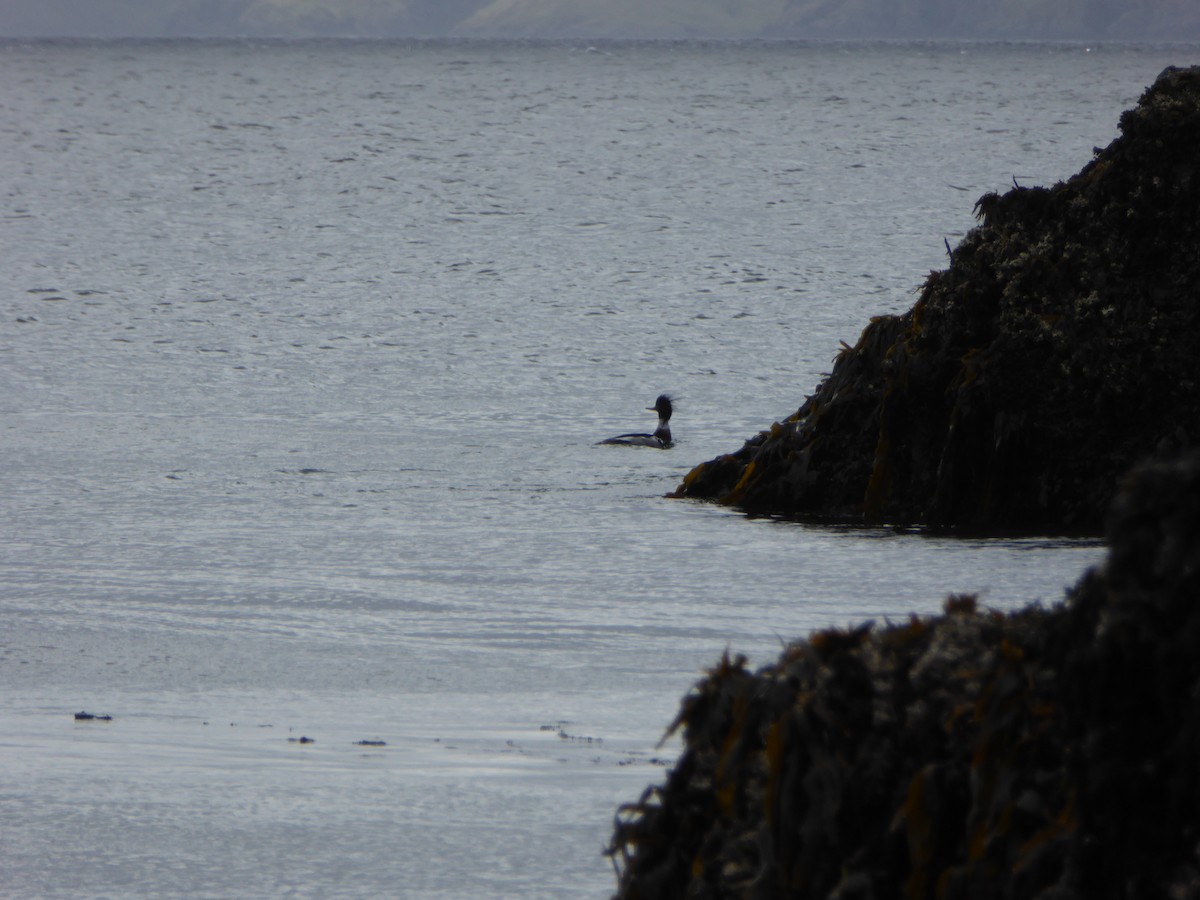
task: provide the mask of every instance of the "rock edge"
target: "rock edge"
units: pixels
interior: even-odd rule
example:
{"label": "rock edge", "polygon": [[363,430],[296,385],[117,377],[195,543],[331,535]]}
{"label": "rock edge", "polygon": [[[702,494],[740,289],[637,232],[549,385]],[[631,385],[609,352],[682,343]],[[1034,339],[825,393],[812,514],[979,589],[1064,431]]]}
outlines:
{"label": "rock edge", "polygon": [[1061,605],[1002,614],[981,608],[973,597],[950,597],[941,617],[818,632],[789,646],[777,662],[754,673],[727,655],[685,699],[675,727],[684,730],[684,752],[665,781],[619,811],[609,852],[619,872],[618,898],[938,898],[948,900],[1196,897],[1200,891],[1200,653],[1200,455],[1141,467],[1129,477],[1113,508],[1106,564],[1085,574]]}
{"label": "rock edge", "polygon": [[1121,134],[1074,177],[1051,188],[1015,186],[1004,195],[986,194],[975,205],[980,222],[952,252],[948,269],[930,274],[912,310],[871,320],[854,347],[843,345],[831,374],[791,417],[750,439],[740,450],[695,466],[672,496],[712,500],[756,514],[991,532],[1100,532],[1119,479],[1136,461],[1153,456],[1166,458],[1200,445],[1200,314],[1200,67],[1166,70],[1120,120]]}

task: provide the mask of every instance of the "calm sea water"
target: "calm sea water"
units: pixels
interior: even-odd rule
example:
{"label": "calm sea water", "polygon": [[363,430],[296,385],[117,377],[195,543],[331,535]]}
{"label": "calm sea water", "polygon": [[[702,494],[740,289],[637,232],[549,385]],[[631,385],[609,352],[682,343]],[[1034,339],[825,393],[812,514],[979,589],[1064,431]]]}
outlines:
{"label": "calm sea water", "polygon": [[[1103,548],[1057,540],[971,541],[784,524],[663,498],[688,469],[792,412],[872,315],[906,310],[922,280],[969,227],[975,198],[1013,183],[1048,184],[1077,172],[1164,65],[1196,62],[1197,47],[957,44],[31,43],[0,43],[0,376],[0,893],[16,896],[223,896],[604,897],[614,884],[603,848],[616,807],[662,777],[678,745],[657,746],[683,692],[728,648],[766,664],[784,641],[818,627],[937,611],[948,592],[975,591],[996,608],[1058,598]],[[646,407],[663,390],[679,395],[671,452],[594,446],[611,433],[654,428]],[[75,722],[78,710],[113,715],[113,722]]]}

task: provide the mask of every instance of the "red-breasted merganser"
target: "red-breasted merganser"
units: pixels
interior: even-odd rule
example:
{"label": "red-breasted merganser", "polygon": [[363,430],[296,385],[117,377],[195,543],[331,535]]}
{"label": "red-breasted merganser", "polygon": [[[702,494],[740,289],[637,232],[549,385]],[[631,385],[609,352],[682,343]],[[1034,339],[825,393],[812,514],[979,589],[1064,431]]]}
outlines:
{"label": "red-breasted merganser", "polygon": [[619,435],[599,442],[601,444],[641,446],[663,449],[672,448],[673,442],[668,422],[673,414],[672,401],[669,395],[663,394],[658,397],[654,406],[646,408],[659,414],[659,424],[654,434],[632,433]]}

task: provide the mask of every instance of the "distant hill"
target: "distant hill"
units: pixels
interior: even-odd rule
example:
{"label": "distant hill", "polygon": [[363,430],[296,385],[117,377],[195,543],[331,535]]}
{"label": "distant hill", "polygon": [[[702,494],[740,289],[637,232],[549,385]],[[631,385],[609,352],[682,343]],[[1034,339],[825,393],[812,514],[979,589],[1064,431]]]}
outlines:
{"label": "distant hill", "polygon": [[643,0],[492,0],[458,25],[456,32],[469,35],[539,36],[604,38],[637,37],[692,37],[705,38],[758,37],[769,33],[790,6],[788,0],[660,0],[649,4]]}
{"label": "distant hill", "polygon": [[658,0],[653,4],[633,0],[492,0],[458,25],[458,33],[597,37],[686,36],[761,38],[840,38],[1133,39],[1200,40],[1200,2],[1193,0],[872,0]]}
{"label": "distant hill", "polygon": [[1195,0],[656,0],[652,4],[639,0],[5,0],[0,5],[0,36],[205,36],[218,35],[289,36],[423,36],[633,38],[899,38],[1200,40],[1200,3]]}

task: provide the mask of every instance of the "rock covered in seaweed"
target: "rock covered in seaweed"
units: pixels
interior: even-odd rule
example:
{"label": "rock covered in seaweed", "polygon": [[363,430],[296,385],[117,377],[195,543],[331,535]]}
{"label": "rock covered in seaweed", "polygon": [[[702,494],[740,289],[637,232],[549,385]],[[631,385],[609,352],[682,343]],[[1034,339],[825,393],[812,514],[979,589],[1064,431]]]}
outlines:
{"label": "rock covered in seaweed", "polygon": [[619,872],[618,898],[899,898],[1076,900],[1200,896],[1200,653],[1200,456],[1142,467],[1127,479],[1109,524],[1110,555],[1104,567],[1087,573],[1061,605],[1002,614],[981,609],[971,597],[951,597],[942,616],[894,624],[818,632],[788,647],[776,663],[751,673],[742,660],[722,660],[684,701],[676,726],[684,728],[685,750],[668,779],[619,812],[610,850]]}
{"label": "rock covered in seaweed", "polygon": [[793,416],[749,440],[741,450],[699,465],[688,474],[674,496],[714,499],[755,513],[982,530],[1063,530],[1098,533],[1120,475],[1145,456],[1179,453],[1200,443],[1200,91],[1200,68],[1166,70],[1121,119],[1121,134],[1076,176],[1051,188],[1023,187],[982,197],[975,208],[981,223],[954,249],[948,269],[930,274],[914,307],[904,315],[874,318],[853,348],[843,347],[830,376]]}

